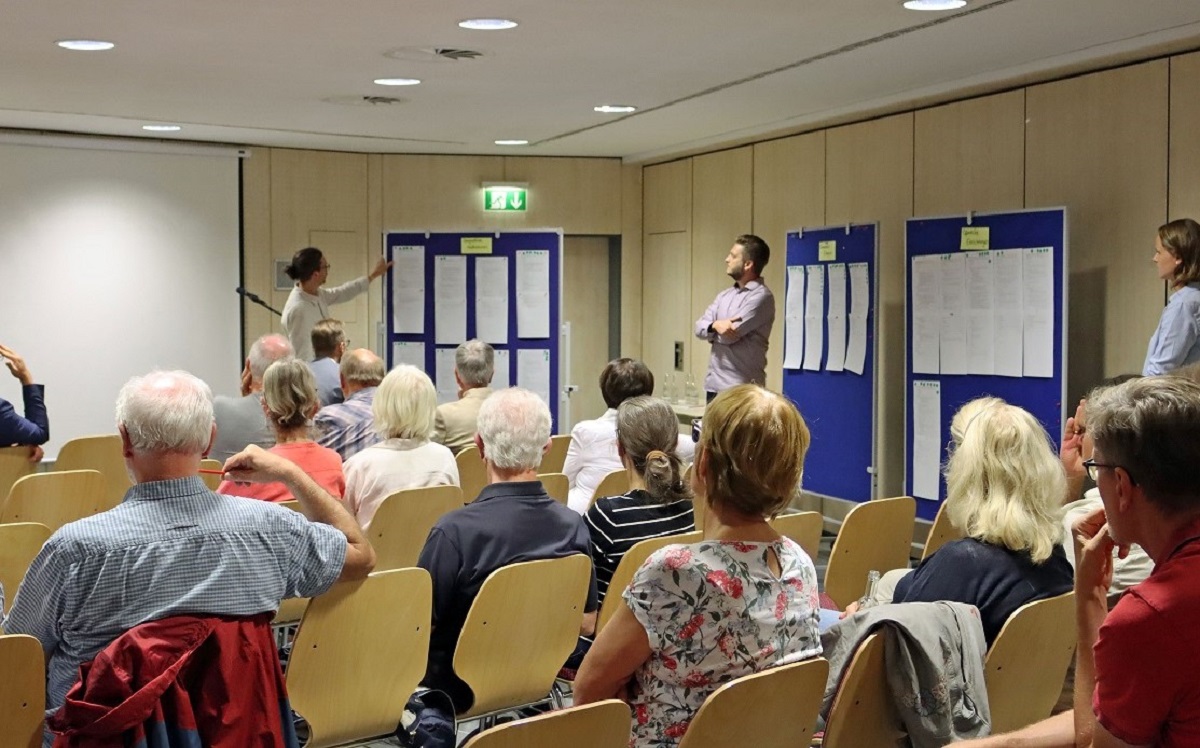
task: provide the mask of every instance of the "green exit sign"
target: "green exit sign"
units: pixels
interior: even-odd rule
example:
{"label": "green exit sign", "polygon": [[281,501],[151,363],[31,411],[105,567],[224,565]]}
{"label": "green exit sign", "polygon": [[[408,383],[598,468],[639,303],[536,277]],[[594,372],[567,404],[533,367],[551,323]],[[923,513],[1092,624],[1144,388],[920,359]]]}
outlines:
{"label": "green exit sign", "polygon": [[524,212],[527,208],[527,188],[514,186],[484,186],[484,210],[491,212]]}

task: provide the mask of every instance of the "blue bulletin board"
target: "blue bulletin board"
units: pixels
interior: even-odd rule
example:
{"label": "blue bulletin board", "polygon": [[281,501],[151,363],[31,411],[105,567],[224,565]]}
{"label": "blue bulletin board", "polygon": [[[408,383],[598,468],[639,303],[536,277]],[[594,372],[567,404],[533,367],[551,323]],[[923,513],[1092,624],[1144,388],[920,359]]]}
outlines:
{"label": "blue bulletin board", "polygon": [[[521,376],[521,351],[542,353],[548,369],[543,393],[552,414],[555,434],[559,432],[560,416],[565,417],[562,364],[562,230],[539,230],[514,232],[387,232],[384,237],[384,254],[396,263],[388,272],[385,287],[386,352],[389,368],[406,359],[415,365],[418,358],[439,391],[439,400],[454,389],[453,372],[446,370],[446,361],[460,342],[481,336],[480,322],[494,329],[499,315],[508,320],[503,339],[487,339],[499,356],[493,385],[530,386],[534,380]],[[438,258],[463,258],[455,262],[455,272],[465,272],[465,285],[453,285],[462,298],[449,305],[445,296],[438,298]],[[454,334],[439,333],[438,306],[449,316],[465,315],[465,326],[443,325],[454,329]],[[535,258],[537,271],[532,285],[519,282],[518,267],[529,257]],[[495,276],[495,258],[506,258],[506,277]],[[520,330],[520,321],[538,320],[534,334]],[[415,282],[407,272],[419,264],[421,280]],[[502,292],[487,299],[488,288],[493,293]],[[507,356],[507,369],[500,363]],[[414,264],[418,253],[422,262]],[[415,296],[423,294],[423,304]]]}
{"label": "blue bulletin board", "polygon": [[[876,497],[876,320],[878,247],[876,224],[798,230],[787,234],[788,296],[785,305],[785,367],[783,373],[783,393],[797,405],[811,432],[811,444],[805,459],[804,492],[861,503]],[[865,333],[865,352],[860,374],[848,368],[847,356],[835,362],[840,346],[833,345],[834,335],[841,335],[849,350],[854,319],[847,319],[844,328],[831,315],[833,279],[837,278],[845,290],[844,316],[855,306],[855,283],[850,280],[851,272],[859,274],[859,290],[865,268],[866,288],[860,303],[865,302]],[[807,301],[806,279],[818,275],[811,270],[818,269],[824,293],[820,311],[821,347],[816,360],[804,361],[795,358],[793,347],[805,321],[797,317],[796,304]],[[839,265],[843,270],[830,270]]]}
{"label": "blue bulletin board", "polygon": [[[912,218],[906,225],[906,322],[905,491],[918,499],[918,517],[932,520],[947,493],[940,465],[944,463],[953,415],[965,403],[981,396],[994,396],[1032,412],[1055,441],[1061,435],[1065,414],[1067,216],[1064,208],[939,218]],[[948,350],[963,347],[958,336],[963,324],[950,321],[959,304],[946,304],[939,318],[952,337],[940,326],[934,334],[927,300],[933,295],[922,289],[935,263],[941,263],[942,281],[959,275],[945,276],[945,262],[982,263],[987,272],[967,276],[962,293],[968,313],[978,315],[978,322],[967,321],[965,344],[971,351],[965,373],[946,373],[962,371],[956,354],[947,359]],[[992,338],[987,338],[986,311],[980,299],[992,292]],[[932,486],[932,463],[938,464],[936,493],[921,488]],[[977,284],[990,273],[991,292]],[[1016,353],[1014,334],[1022,336],[1020,354]],[[931,348],[939,345],[935,368]],[[934,425],[934,394],[938,399]],[[1000,273],[1000,259],[1008,269]],[[1019,282],[1015,280],[1018,267],[1022,274]],[[991,373],[985,373],[991,357]],[[916,434],[919,419],[922,433]],[[924,415],[914,413],[921,406]]]}

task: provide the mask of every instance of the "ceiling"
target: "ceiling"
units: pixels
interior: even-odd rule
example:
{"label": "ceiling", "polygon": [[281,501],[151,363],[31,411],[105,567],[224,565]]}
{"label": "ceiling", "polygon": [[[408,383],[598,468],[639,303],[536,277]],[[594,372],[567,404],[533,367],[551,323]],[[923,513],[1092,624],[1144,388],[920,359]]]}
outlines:
{"label": "ceiling", "polygon": [[[1200,47],[1200,3],[1193,0],[974,0],[964,9],[947,13],[909,12],[896,0],[492,0],[349,0],[195,0],[167,3],[148,0],[7,0],[0,29],[0,127],[255,145],[377,152],[607,156],[636,161],[941,97],[1162,48]],[[457,21],[480,16],[512,18],[521,24],[510,31],[482,32],[457,28]],[[70,52],[53,44],[63,38],[105,39],[118,45],[109,52]],[[433,47],[481,51],[477,60],[447,60],[425,52]],[[166,137],[140,130],[153,121],[181,124],[183,131]],[[377,77],[419,77],[422,85],[399,88],[372,84]],[[597,114],[591,108],[604,103],[639,106],[634,115]],[[400,96],[402,103],[386,106],[361,103],[366,96]],[[505,148],[492,143],[500,138],[527,138],[531,145]]]}

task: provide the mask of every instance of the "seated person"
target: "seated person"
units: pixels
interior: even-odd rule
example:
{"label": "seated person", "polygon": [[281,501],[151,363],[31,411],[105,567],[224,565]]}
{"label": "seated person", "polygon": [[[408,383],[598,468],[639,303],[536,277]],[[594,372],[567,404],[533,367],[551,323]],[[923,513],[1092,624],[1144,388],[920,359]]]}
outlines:
{"label": "seated person", "polygon": [[335,319],[328,318],[320,320],[313,328],[311,338],[315,359],[308,364],[315,378],[321,407],[342,402],[344,398],[340,384],[339,365],[348,346],[342,322]]}
{"label": "seated person", "polygon": [[698,500],[707,501],[708,513],[703,542],[690,545],[670,545],[649,557],[623,594],[625,603],[609,621],[584,660],[575,683],[575,704],[585,704],[609,698],[626,698],[633,708],[631,747],[670,748],[677,745],[706,697],[721,685],[742,676],[821,655],[817,623],[818,593],[815,566],[799,545],[777,533],[766,521],[787,506],[800,481],[810,436],[802,418],[790,400],[749,383],[723,391],[708,405],[691,481]]}
{"label": "seated person", "polygon": [[[470,608],[483,583],[493,571],[513,563],[588,553],[588,533],[582,518],[548,496],[536,473],[550,442],[551,418],[547,405],[533,392],[511,387],[496,392],[481,405],[475,442],[481,452],[489,482],[475,501],[442,517],[431,531],[417,564],[430,572],[433,582],[433,625],[427,674],[421,685],[448,693],[457,713],[470,708],[474,698],[469,687],[453,673],[452,664],[456,644]],[[590,635],[594,630],[597,605],[594,572],[589,585],[581,634]]]}
{"label": "seated person", "polygon": [[377,388],[385,376],[386,370],[382,359],[370,350],[356,349],[344,355],[341,363],[339,377],[345,401],[320,408],[314,419],[314,426],[318,443],[339,453],[344,461],[366,448],[380,441],[379,434],[375,431],[372,408]]}
{"label": "seated person", "polygon": [[[273,363],[266,371],[263,381],[263,410],[274,431],[276,444],[269,451],[286,459],[298,466],[332,496],[341,500],[345,489],[341,457],[335,452],[319,445],[310,438],[310,420],[318,408],[314,378],[307,365],[292,358]],[[282,482],[249,484],[236,482],[227,478],[217,488],[218,493],[279,503],[295,499],[289,487]]]}
{"label": "seated person", "polygon": [[110,510],[63,526],[52,535],[30,566],[3,626],[6,633],[36,636],[46,653],[48,674],[46,708],[54,713],[80,675],[80,667],[121,635],[141,623],[181,614],[247,616],[277,610],[282,598],[318,596],[338,580],[364,578],[374,565],[375,554],[353,518],[295,464],[252,445],[225,463],[226,474],[235,480],[286,483],[309,517],[265,503],[228,497],[208,491],[197,471],[215,436],[211,391],[205,383],[185,372],[155,372],[128,381],[118,396],[116,418],[126,464],[135,483],[121,504]]}
{"label": "seated person", "polygon": [[44,385],[36,384],[23,358],[11,349],[0,344],[0,357],[13,375],[21,382],[25,416],[18,414],[10,402],[0,398],[0,447],[15,446],[30,446],[30,462],[39,462],[43,456],[41,446],[50,439],[48,418],[44,402]]}
{"label": "seated person", "polygon": [[456,350],[454,374],[458,390],[458,400],[437,407],[433,440],[456,453],[474,443],[479,409],[482,403],[492,392],[490,385],[494,372],[494,351],[492,346],[479,340],[471,340],[459,345]]}
{"label": "seated person", "polygon": [[[623,464],[617,451],[616,427],[617,409],[622,402],[631,397],[653,395],[654,375],[641,360],[623,358],[609,361],[599,377],[600,390],[608,409],[599,419],[581,421],[573,428],[563,470],[569,481],[568,506],[581,514],[586,512],[602,479],[611,472],[623,469]],[[692,461],[694,446],[689,437],[678,436],[676,453],[685,464]]]}
{"label": "seated person", "polygon": [[240,397],[219,396],[212,402],[216,419],[217,436],[209,456],[220,461],[225,461],[252,443],[266,450],[275,444],[274,431],[266,421],[262,405],[262,382],[266,369],[274,362],[293,356],[293,349],[287,338],[278,334],[269,334],[261,337],[252,344],[242,372]]}
{"label": "seated person", "polygon": [[459,474],[454,456],[445,446],[431,442],[436,404],[436,393],[433,383],[425,373],[411,365],[398,365],[382,380],[372,406],[375,429],[384,440],[356,454],[345,463],[346,489],[346,505],[364,529],[368,528],[380,502],[399,490],[442,485],[459,485]]}

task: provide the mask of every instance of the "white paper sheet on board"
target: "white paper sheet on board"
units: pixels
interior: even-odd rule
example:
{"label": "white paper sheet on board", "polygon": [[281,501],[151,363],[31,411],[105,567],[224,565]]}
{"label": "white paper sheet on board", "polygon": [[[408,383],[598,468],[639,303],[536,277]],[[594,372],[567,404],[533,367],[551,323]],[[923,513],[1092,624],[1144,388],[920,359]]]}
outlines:
{"label": "white paper sheet on board", "polygon": [[824,344],[824,296],[825,292],[824,267],[820,265],[809,265],[807,269],[805,315],[804,355],[803,366],[805,370],[818,371],[820,367]]}
{"label": "white paper sheet on board", "polygon": [[913,448],[912,457],[913,493],[915,497],[934,500],[939,498],[939,484],[942,446],[940,415],[941,411],[940,392],[940,382],[933,380],[913,380]]}
{"label": "white paper sheet on board", "polygon": [[508,280],[508,257],[475,257],[475,291],[476,337],[485,342],[495,344],[504,344],[508,342],[509,297]]}
{"label": "white paper sheet on board", "polygon": [[942,300],[939,342],[940,354],[940,373],[944,375],[951,374],[967,374],[967,314],[965,255],[959,253],[941,255],[941,270]]}
{"label": "white paper sheet on board", "polygon": [[490,387],[494,390],[503,389],[510,386],[510,351],[507,349],[496,349],[494,352],[494,373]]}
{"label": "white paper sheet on board", "polygon": [[785,347],[783,369],[800,369],[803,363],[804,319],[804,310],[805,268],[801,266],[787,266],[787,288],[784,313],[785,327]]}
{"label": "white paper sheet on board", "polygon": [[980,375],[992,375],[994,371],[994,318],[993,295],[994,276],[992,253],[988,251],[972,251],[964,254],[966,265],[967,317],[967,339],[968,373]]}
{"label": "white paper sheet on board", "polygon": [[849,267],[851,294],[851,301],[849,319],[849,337],[845,359],[845,369],[861,375],[865,367],[867,340],[867,326],[870,304],[870,285],[868,264],[864,263],[851,263]]}
{"label": "white paper sheet on board", "polygon": [[454,376],[455,366],[455,348],[437,348],[435,354],[436,375],[434,379],[438,405],[458,400],[457,384]]}
{"label": "white paper sheet on board", "polygon": [[519,338],[550,338],[550,252],[546,250],[518,250],[516,254],[517,334]]}
{"label": "white paper sheet on board", "polygon": [[397,334],[421,334],[425,332],[425,246],[393,246],[391,250],[391,278],[393,313],[393,332]]}
{"label": "white paper sheet on board", "polygon": [[913,327],[910,358],[913,374],[940,374],[940,343],[941,313],[941,257],[936,255],[913,256],[911,264],[912,310]]}
{"label": "white paper sheet on board", "polygon": [[437,255],[435,259],[434,301],[435,311],[435,343],[440,344],[457,344],[465,341],[467,327],[466,300],[467,256]]}
{"label": "white paper sheet on board", "polygon": [[1054,320],[1053,257],[1052,248],[1046,247],[1025,250],[1023,261],[1023,304],[1024,308],[1023,323],[1023,375],[1027,377],[1053,377]]}
{"label": "white paper sheet on board", "polygon": [[827,317],[828,351],[825,367],[827,371],[843,371],[845,367],[847,341],[846,336],[847,330],[846,267],[844,263],[829,264],[827,269],[828,281],[828,306]]}
{"label": "white paper sheet on board", "polygon": [[1023,299],[1022,284],[1023,250],[993,251],[994,291],[993,299],[995,352],[994,357],[994,373],[1001,376],[1021,377],[1023,372]]}
{"label": "white paper sheet on board", "polygon": [[530,390],[539,395],[553,411],[554,406],[551,401],[550,384],[550,363],[549,350],[543,349],[519,349],[517,361],[517,386]]}
{"label": "white paper sheet on board", "polygon": [[392,342],[392,367],[405,363],[414,366],[422,371],[426,371],[425,352],[425,342]]}

